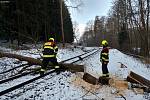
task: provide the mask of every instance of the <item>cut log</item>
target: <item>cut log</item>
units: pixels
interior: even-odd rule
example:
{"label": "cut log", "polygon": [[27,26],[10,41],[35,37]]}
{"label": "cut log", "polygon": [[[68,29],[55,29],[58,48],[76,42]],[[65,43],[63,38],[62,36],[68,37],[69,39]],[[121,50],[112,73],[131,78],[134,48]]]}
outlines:
{"label": "cut log", "polygon": [[94,85],[98,84],[98,79],[88,73],[84,73],[83,77],[83,81],[84,80],[89,83]]}
{"label": "cut log", "polygon": [[93,76],[88,73],[84,73],[83,77],[83,81],[84,80],[89,83],[95,85],[99,84],[100,83],[103,85],[108,85],[110,83],[110,79],[112,78],[104,77],[99,77],[99,79],[97,79],[97,78]]}
{"label": "cut log", "polygon": [[[0,59],[2,57],[15,58],[20,60],[21,61],[27,61],[29,65],[38,65],[42,66],[42,61],[41,60],[29,57],[27,57],[15,54],[7,53],[0,52]],[[80,72],[84,72],[84,66],[82,65],[73,64],[63,63],[59,63],[60,66],[66,68],[64,69],[68,69],[70,71]]]}
{"label": "cut log", "polygon": [[127,77],[127,81],[134,83],[136,83],[141,84],[141,85],[146,87],[149,88],[150,88],[150,81],[139,75],[131,71],[129,75]]}

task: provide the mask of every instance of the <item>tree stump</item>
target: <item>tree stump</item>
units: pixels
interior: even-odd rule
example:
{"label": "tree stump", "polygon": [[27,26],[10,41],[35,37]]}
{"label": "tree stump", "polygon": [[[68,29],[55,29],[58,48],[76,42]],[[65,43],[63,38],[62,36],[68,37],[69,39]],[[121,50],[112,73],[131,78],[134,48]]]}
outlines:
{"label": "tree stump", "polygon": [[109,80],[112,78],[106,77],[101,77],[103,76],[99,77],[99,83],[101,83],[103,85],[109,85]]}

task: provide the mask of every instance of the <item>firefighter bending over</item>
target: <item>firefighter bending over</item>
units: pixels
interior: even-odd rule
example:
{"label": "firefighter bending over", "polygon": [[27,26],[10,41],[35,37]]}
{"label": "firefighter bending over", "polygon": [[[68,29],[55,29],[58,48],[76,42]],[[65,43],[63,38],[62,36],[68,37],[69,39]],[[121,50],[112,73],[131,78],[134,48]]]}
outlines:
{"label": "firefighter bending over", "polygon": [[52,65],[53,66],[54,66],[56,70],[56,72],[59,68],[56,56],[58,51],[58,48],[55,43],[54,38],[49,38],[48,42],[45,43],[43,47],[44,51],[43,52],[43,57],[42,66],[41,71],[40,69],[41,74],[45,74],[44,73],[46,70],[49,63],[49,61]]}
{"label": "firefighter bending over", "polygon": [[100,60],[102,64],[102,71],[103,75],[101,76],[105,77],[109,77],[109,72],[107,67],[109,60],[109,55],[108,42],[105,40],[103,40],[102,43],[103,48],[100,55]]}

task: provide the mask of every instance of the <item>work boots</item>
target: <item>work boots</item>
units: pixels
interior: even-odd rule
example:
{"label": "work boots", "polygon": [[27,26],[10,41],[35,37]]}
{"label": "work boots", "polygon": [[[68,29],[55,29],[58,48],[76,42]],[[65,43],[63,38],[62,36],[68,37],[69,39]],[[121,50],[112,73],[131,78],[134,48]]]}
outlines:
{"label": "work boots", "polygon": [[57,76],[60,72],[60,66],[55,66],[55,69]]}
{"label": "work boots", "polygon": [[41,68],[40,73],[40,75],[44,75],[44,74],[46,70],[46,69]]}

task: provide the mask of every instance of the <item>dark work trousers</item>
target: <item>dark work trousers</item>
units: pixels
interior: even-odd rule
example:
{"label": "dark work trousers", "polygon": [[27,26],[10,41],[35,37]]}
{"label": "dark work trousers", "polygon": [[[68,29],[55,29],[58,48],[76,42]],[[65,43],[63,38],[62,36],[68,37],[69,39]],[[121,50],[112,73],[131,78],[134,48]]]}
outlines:
{"label": "dark work trousers", "polygon": [[102,72],[104,75],[109,73],[108,70],[107,65],[109,64],[106,62],[102,62]]}
{"label": "dark work trousers", "polygon": [[58,63],[56,58],[54,57],[48,57],[50,58],[46,57],[48,58],[43,58],[42,65],[42,69],[46,69],[48,64],[50,63],[48,62],[52,63],[53,68],[54,66],[58,66]]}

